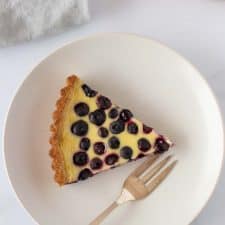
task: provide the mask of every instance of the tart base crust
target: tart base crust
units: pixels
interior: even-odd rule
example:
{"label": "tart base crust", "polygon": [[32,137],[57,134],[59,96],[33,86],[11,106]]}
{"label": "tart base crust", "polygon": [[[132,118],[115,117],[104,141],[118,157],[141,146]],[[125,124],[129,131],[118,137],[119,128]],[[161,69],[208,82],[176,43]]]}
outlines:
{"label": "tart base crust", "polygon": [[49,142],[51,146],[49,153],[52,159],[52,169],[53,169],[55,173],[54,178],[56,182],[60,185],[63,185],[67,183],[67,179],[66,172],[63,155],[59,146],[58,137],[60,132],[60,128],[61,126],[60,121],[62,121],[63,113],[64,113],[64,109],[67,103],[70,99],[69,98],[75,84],[78,80],[78,79],[75,75],[71,75],[71,76],[67,78],[67,83],[65,87],[61,89],[60,94],[60,98],[57,100],[56,105],[56,109],[53,113],[53,122],[50,127],[51,135]]}

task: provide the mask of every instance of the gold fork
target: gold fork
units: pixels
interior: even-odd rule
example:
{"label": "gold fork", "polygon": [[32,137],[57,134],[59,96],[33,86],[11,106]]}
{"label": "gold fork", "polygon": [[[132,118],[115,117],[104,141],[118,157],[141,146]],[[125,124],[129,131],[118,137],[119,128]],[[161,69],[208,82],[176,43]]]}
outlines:
{"label": "gold fork", "polygon": [[[138,200],[143,198],[147,196],[154,191],[159,184],[163,181],[172,170],[176,164],[178,160],[175,160],[164,169],[160,172],[159,171],[168,163],[172,156],[170,155],[161,161],[156,165],[153,168],[149,169],[152,164],[159,158],[159,155],[152,155],[128,176],[123,185],[122,191],[118,199],[114,202],[106,209],[95,219],[88,225],[98,225],[118,206],[128,201]],[[160,174],[157,175],[158,171]]]}

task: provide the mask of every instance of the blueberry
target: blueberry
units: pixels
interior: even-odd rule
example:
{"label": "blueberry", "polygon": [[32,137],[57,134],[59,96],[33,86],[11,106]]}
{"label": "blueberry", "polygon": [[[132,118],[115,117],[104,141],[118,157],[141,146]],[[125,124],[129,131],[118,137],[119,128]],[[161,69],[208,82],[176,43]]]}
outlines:
{"label": "blueberry", "polygon": [[113,136],[109,139],[108,144],[111,149],[115,149],[119,148],[120,144],[120,142],[118,138],[114,136]]}
{"label": "blueberry", "polygon": [[136,123],[132,122],[129,122],[127,128],[128,132],[132,134],[137,134],[138,132],[138,125],[137,127]]}
{"label": "blueberry", "polygon": [[106,155],[105,162],[107,165],[112,165],[116,163],[119,159],[119,156],[116,154],[109,154],[107,157]]}
{"label": "blueberry", "polygon": [[106,109],[110,108],[112,104],[110,99],[104,96],[99,96],[97,99],[97,103],[98,107],[102,109]]}
{"label": "blueberry", "polygon": [[71,129],[72,133],[78,136],[83,136],[87,134],[88,130],[88,125],[85,121],[81,120],[77,120],[79,121],[74,122],[71,127]]}
{"label": "blueberry", "polygon": [[123,146],[125,147],[121,148],[120,152],[120,156],[124,158],[125,159],[131,159],[132,157],[133,152],[131,148],[128,146]]}
{"label": "blueberry", "polygon": [[82,170],[81,170],[78,177],[79,180],[85,180],[90,177],[93,176],[93,175],[90,169],[86,168]]}
{"label": "blueberry", "polygon": [[143,138],[142,138],[138,140],[138,147],[141,151],[145,152],[149,150],[151,148],[151,144],[150,143],[147,139]]}
{"label": "blueberry", "polygon": [[120,119],[124,121],[125,122],[129,121],[133,116],[133,114],[127,109],[125,109],[121,111],[120,114]]}
{"label": "blueberry", "polygon": [[89,107],[86,103],[80,102],[82,103],[79,103],[74,106],[74,110],[78,116],[86,116],[89,112]]}
{"label": "blueberry", "polygon": [[101,159],[97,157],[94,158],[90,161],[90,165],[91,169],[96,170],[100,169],[103,165],[103,163]]}
{"label": "blueberry", "polygon": [[89,149],[90,145],[90,139],[86,137],[82,138],[80,141],[80,145],[79,145],[81,150],[83,150],[87,151]]}
{"label": "blueberry", "polygon": [[152,130],[152,128],[144,124],[143,125],[143,132],[147,134],[151,132]]}
{"label": "blueberry", "polygon": [[108,128],[102,127],[101,126],[98,130],[98,135],[103,138],[107,137],[109,133],[110,132],[106,129]]}
{"label": "blueberry", "polygon": [[84,84],[83,83],[82,88],[84,92],[87,97],[92,97],[96,96],[97,92],[89,87],[88,85]]}
{"label": "blueberry", "polygon": [[120,120],[113,121],[110,125],[110,131],[114,134],[118,134],[124,131],[125,127],[125,125],[123,121],[119,119]]}
{"label": "blueberry", "polygon": [[144,157],[145,155],[143,153],[139,153],[137,157],[135,158],[139,159]]}
{"label": "blueberry", "polygon": [[155,151],[156,149],[155,153],[162,153],[168,150],[169,148],[169,144],[164,140],[165,139],[161,137],[157,139],[155,143]]}
{"label": "blueberry", "polygon": [[105,153],[105,144],[102,142],[96,142],[94,145],[94,150],[96,154],[101,155]]}
{"label": "blueberry", "polygon": [[94,111],[89,114],[89,117],[90,121],[96,125],[100,126],[101,125],[105,122],[106,118],[106,114],[105,114],[104,110],[100,109],[98,109]]}
{"label": "blueberry", "polygon": [[112,108],[109,112],[109,114],[108,114],[111,119],[115,119],[118,115],[119,113],[117,109],[118,108]]}
{"label": "blueberry", "polygon": [[83,152],[76,152],[73,156],[73,161],[75,165],[82,166],[86,165],[88,161],[88,157],[87,153]]}

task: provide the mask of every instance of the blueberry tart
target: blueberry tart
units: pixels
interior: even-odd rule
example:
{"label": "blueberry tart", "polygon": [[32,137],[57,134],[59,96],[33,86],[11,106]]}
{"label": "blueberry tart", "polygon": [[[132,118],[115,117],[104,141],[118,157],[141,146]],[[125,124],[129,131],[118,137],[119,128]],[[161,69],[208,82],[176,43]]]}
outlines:
{"label": "blueberry tart", "polygon": [[72,183],[89,178],[98,173],[127,163],[133,160],[141,158],[150,154],[161,154],[168,150],[172,143],[169,139],[157,133],[154,129],[135,118],[131,110],[122,108],[113,103],[109,97],[107,97],[93,89],[74,75],[67,78],[67,84],[61,91],[61,95],[56,104],[56,109],[53,115],[53,122],[50,128],[51,132],[50,142],[51,146],[50,155],[52,158],[52,167],[55,172],[55,181],[60,185]]}

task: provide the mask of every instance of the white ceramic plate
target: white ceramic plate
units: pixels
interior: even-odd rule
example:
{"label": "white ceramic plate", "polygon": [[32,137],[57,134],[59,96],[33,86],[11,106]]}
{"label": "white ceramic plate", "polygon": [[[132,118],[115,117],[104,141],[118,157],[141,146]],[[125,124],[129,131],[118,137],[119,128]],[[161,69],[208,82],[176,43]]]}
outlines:
{"label": "white ceramic plate", "polygon": [[53,173],[50,167],[51,161],[48,155],[49,124],[51,123],[51,114],[54,109],[55,102],[59,95],[60,88],[64,85],[66,76],[75,73],[94,87],[110,97],[119,104],[132,109],[136,116],[171,138],[175,143],[174,150],[179,162],[176,168],[169,177],[151,196],[144,200],[123,206],[116,211],[107,219],[105,224],[113,225],[146,225],[150,224],[159,225],[186,225],[190,223],[206,203],[216,184],[221,167],[223,155],[223,133],[222,122],[218,107],[211,91],[196,69],[174,51],[150,39],[126,34],[102,34],[76,41],[59,49],[41,62],[30,74],[20,87],[9,110],[4,139],[5,159],[8,172],[12,185],[18,197],[26,209],[40,225],[86,225],[103,209],[117,197],[124,179],[140,162],[136,162],[101,174],[86,181],[60,188],[53,182]]}

